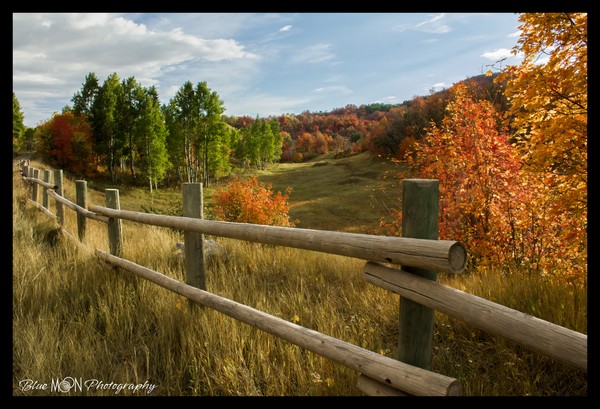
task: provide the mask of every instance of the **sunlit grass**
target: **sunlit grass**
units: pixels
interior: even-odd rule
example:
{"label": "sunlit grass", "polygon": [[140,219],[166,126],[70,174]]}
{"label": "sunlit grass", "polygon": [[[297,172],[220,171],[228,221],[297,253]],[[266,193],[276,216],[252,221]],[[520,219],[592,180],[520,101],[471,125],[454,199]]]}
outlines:
{"label": "sunlit grass", "polygon": [[[28,204],[23,183],[15,174],[13,198],[13,395],[58,395],[48,390],[22,391],[18,383],[26,378],[48,383],[55,378],[72,377],[118,383],[154,384],[152,395],[235,396],[362,396],[356,385],[358,373],[206,307],[189,310],[186,299],[120,269],[109,267],[93,256],[94,247],[108,251],[106,225],[90,219],[83,247],[59,233],[57,223]],[[361,277],[364,261],[313,252],[211,237],[224,246],[227,256],[207,264],[207,289],[211,292],[387,356],[396,358],[399,297],[365,282]],[[466,396],[587,395],[587,375],[437,313],[434,337],[434,371],[460,379]],[[587,333],[587,289],[567,289],[515,271],[510,277],[490,270],[458,276],[440,276],[440,282],[580,332]],[[182,232],[123,221],[124,257],[174,278],[184,280],[183,263],[174,243],[182,240]],[[145,194],[132,189],[120,198],[122,209],[140,210]],[[77,236],[75,212],[65,208],[66,229]],[[115,395],[114,390],[85,389],[81,392],[69,391],[70,395]],[[293,176],[299,199],[308,200],[310,188],[300,187],[298,174]],[[88,203],[104,205],[103,193],[90,188]],[[320,185],[334,176],[312,179],[314,188],[325,194],[327,189]],[[67,179],[64,193],[71,201],[75,196],[74,183]],[[329,225],[343,225],[331,215],[315,213],[315,220],[333,219]],[[155,208],[177,208],[166,199]],[[146,394],[125,389],[119,395]],[[346,166],[329,163],[319,168]],[[279,186],[286,185],[282,172]],[[177,196],[176,190],[163,194]]]}

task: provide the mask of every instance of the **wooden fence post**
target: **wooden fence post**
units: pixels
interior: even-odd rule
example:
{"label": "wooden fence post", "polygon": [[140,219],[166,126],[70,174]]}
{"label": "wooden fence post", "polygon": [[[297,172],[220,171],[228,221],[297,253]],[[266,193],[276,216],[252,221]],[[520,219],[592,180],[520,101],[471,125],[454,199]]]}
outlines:
{"label": "wooden fence post", "polygon": [[[24,176],[25,177],[29,177],[30,175],[29,166],[27,165],[23,165],[22,172],[22,173]],[[31,183],[25,180],[24,179],[25,186],[27,186]]]}
{"label": "wooden fence post", "polygon": [[[84,180],[76,180],[76,204],[86,209],[87,209],[87,182]],[[80,241],[83,242],[85,237],[86,229],[86,222],[87,218],[83,215],[77,212],[77,220],[78,236]]]}
{"label": "wooden fence post", "polygon": [[[55,193],[64,198],[63,177],[63,173],[62,169],[54,169],[54,183],[56,187]],[[55,200],[56,208],[56,215],[58,219],[61,226],[64,226],[65,221],[64,214],[64,208],[63,204]]]}
{"label": "wooden fence post", "polygon": [[[47,209],[48,209],[48,191],[47,193],[48,188],[44,186],[42,192],[42,206]],[[50,183],[50,171],[48,170],[44,170],[43,182]]]}
{"label": "wooden fence post", "polygon": [[[38,200],[38,185],[37,183],[33,183],[32,190],[32,198],[31,196],[32,201],[36,202],[37,204]],[[33,178],[38,179],[39,177],[39,169],[35,168],[34,170],[33,168]]]}
{"label": "wooden fence post", "polygon": [[[109,244],[110,253],[118,257],[122,257],[122,220],[117,218],[110,218],[107,224],[108,228]],[[105,189],[105,195],[106,207],[113,209],[120,210],[119,190],[115,189]]]}
{"label": "wooden fence post", "polygon": [[[405,179],[402,183],[402,237],[438,240],[439,188],[439,181],[428,179]],[[430,371],[432,364],[434,310],[404,297],[400,297],[399,344],[399,360],[404,362]],[[435,281],[437,280],[437,271],[416,268],[406,266],[403,270],[422,277]]]}
{"label": "wooden fence post", "polygon": [[[186,276],[186,283],[199,289],[206,290],[205,267],[205,256],[204,235],[200,233],[184,231],[184,252]],[[183,201],[183,216],[203,219],[203,187],[201,183],[183,183],[182,187]]]}

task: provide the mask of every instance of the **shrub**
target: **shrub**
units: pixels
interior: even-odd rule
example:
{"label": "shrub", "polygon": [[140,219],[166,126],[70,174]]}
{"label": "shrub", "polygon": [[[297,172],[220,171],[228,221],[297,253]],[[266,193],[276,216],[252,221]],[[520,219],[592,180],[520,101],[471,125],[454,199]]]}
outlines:
{"label": "shrub", "polygon": [[291,188],[287,187],[285,195],[280,192],[274,193],[270,184],[266,185],[253,177],[243,180],[236,176],[226,187],[217,191],[213,197],[216,220],[235,222],[294,227],[294,222],[290,220],[288,199]]}

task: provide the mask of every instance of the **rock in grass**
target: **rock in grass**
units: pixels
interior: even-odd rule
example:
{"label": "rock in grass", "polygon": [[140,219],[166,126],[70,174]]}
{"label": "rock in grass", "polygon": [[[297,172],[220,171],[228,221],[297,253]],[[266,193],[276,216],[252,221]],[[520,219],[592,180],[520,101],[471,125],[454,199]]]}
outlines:
{"label": "rock in grass", "polygon": [[[207,239],[204,241],[204,245],[205,257],[210,258],[222,258],[226,256],[225,249],[223,245],[213,240]],[[182,260],[184,257],[184,252],[185,244],[182,242],[176,242],[176,248],[180,253]]]}

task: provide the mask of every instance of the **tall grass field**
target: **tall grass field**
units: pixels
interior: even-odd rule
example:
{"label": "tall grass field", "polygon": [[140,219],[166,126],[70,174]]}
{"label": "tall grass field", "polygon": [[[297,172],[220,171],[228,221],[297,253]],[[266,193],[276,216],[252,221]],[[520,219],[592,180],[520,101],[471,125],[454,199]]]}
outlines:
{"label": "tall grass field", "polygon": [[[65,207],[65,230],[59,229],[58,222],[31,205],[31,189],[23,183],[16,160],[13,167],[13,251],[12,392],[19,396],[364,396],[357,386],[358,372],[206,307],[189,308],[187,299],[123,270],[109,266],[94,256],[95,248],[108,252],[107,224],[87,218],[87,235],[78,245],[76,213]],[[362,280],[363,260],[208,236],[224,247],[226,255],[207,261],[207,291],[392,358],[398,357],[399,296]],[[434,328],[433,371],[458,379],[466,396],[587,396],[587,374],[436,312]],[[290,185],[290,215],[297,227],[376,234],[380,217],[396,204],[398,186],[381,176],[392,166],[364,155],[341,159],[326,157],[302,164],[280,164],[252,175],[282,191]],[[438,274],[438,282],[582,333],[587,333],[587,288],[563,288],[523,272],[469,271],[459,275]],[[183,241],[183,231],[123,221],[123,257],[180,281],[184,281],[184,264],[175,243]],[[125,187],[120,190],[121,209],[181,216],[181,191],[172,188],[151,192]],[[104,186],[88,181],[88,205],[105,205]],[[64,196],[75,203],[75,180],[66,175]],[[205,188],[205,217],[210,218],[211,194],[217,187]],[[50,169],[43,164],[32,160],[31,165],[39,169]],[[49,198],[49,210],[56,214],[54,200]]]}

